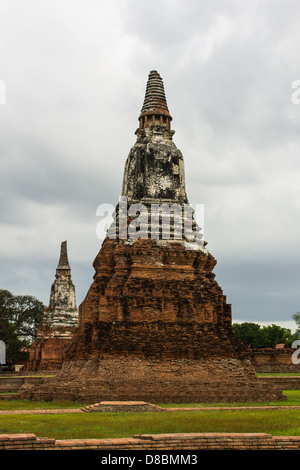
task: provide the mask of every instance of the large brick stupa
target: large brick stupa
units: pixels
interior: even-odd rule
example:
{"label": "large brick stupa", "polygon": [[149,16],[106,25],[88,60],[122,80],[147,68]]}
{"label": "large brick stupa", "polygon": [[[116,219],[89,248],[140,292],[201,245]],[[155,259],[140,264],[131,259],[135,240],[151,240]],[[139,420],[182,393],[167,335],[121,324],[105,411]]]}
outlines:
{"label": "large brick stupa", "polygon": [[[95,270],[94,280],[79,310],[79,327],[66,354],[62,368],[54,378],[48,379],[36,390],[27,390],[27,396],[36,399],[70,399],[94,402],[105,400],[141,400],[154,403],[173,402],[261,401],[283,399],[282,392],[260,383],[251,364],[247,350],[236,337],[232,327],[231,308],[215,278],[213,271],[216,261],[201,239],[201,231],[192,217],[185,187],[184,164],[182,155],[173,142],[172,119],[168,108],[162,79],[155,70],[149,74],[144,103],[140,115],[136,142],[130,151],[125,166],[122,194],[115,211],[115,221],[109,229],[93,265]],[[172,207],[170,219],[166,213]]]}

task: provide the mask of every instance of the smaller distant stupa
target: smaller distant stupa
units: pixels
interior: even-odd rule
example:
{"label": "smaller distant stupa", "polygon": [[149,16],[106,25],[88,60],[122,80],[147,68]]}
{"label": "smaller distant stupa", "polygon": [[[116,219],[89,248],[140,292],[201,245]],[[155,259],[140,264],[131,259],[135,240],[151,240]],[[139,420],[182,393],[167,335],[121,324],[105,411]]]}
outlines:
{"label": "smaller distant stupa", "polygon": [[37,332],[37,338],[30,348],[29,359],[26,363],[24,370],[57,370],[61,368],[64,353],[70,344],[71,340],[78,325],[78,310],[76,306],[75,286],[71,279],[71,270],[68,259],[67,246],[67,241],[62,241],[61,247],[60,257],[56,271],[56,278],[51,287],[49,306],[45,309],[45,313],[40,327]]}

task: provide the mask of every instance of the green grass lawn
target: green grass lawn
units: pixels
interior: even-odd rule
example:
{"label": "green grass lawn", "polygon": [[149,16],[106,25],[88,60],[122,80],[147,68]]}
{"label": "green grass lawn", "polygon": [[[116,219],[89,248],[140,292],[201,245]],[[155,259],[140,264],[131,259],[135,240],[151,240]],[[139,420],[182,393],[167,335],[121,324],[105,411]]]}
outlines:
{"label": "green grass lawn", "polygon": [[[93,413],[54,415],[10,415],[0,416],[0,434],[13,433],[33,433],[40,437],[46,437],[59,439],[90,438],[105,438],[128,437],[138,434],[193,432],[233,432],[264,433],[275,435],[286,435],[291,436],[300,435],[300,411],[283,409],[275,410],[212,411],[208,409],[204,411],[189,411],[130,413]],[[10,401],[2,400],[0,404],[0,409],[4,410],[13,409],[39,409],[80,408],[86,404],[73,402],[38,402],[22,400]],[[259,403],[259,405],[273,404],[278,405],[300,405],[300,390],[284,391],[288,398],[285,402]],[[180,406],[220,406],[223,404],[194,404],[188,403]],[[222,405],[224,406],[241,406],[241,403],[230,403]],[[253,402],[242,405],[253,405]],[[179,406],[170,404],[165,406]]]}
{"label": "green grass lawn", "polygon": [[214,411],[168,412],[122,413],[88,413],[72,415],[28,415],[0,416],[0,434],[13,433],[33,433],[40,437],[44,437],[60,439],[89,438],[105,438],[130,437],[136,434],[145,434],[207,432],[229,432],[266,433],[274,435],[300,435],[300,411],[282,409],[273,411]]}
{"label": "green grass lawn", "polygon": [[[287,410],[282,408],[278,410],[213,411],[208,409],[204,411],[177,411],[168,413],[164,412],[128,413],[93,413],[54,415],[10,415],[0,416],[0,434],[33,433],[40,437],[46,437],[60,439],[89,438],[107,438],[128,437],[138,434],[145,434],[205,432],[233,432],[262,433],[291,436],[300,435],[300,410]],[[268,406],[300,406],[300,390],[289,390],[282,393],[288,397],[285,401],[257,403],[208,403],[158,404],[165,407],[199,407]],[[60,402],[41,402],[15,399],[17,400],[0,400],[0,410],[19,410],[81,408],[89,404],[70,401]],[[273,374],[256,374],[260,377],[265,376],[277,376],[300,375],[300,373],[286,374]]]}
{"label": "green grass lawn", "polygon": [[[284,401],[264,402],[252,402],[242,403],[238,402],[222,403],[180,403],[158,404],[159,406],[168,407],[220,407],[224,406],[228,407],[241,406],[268,406],[266,405],[275,406],[300,406],[300,390],[290,390],[282,392],[288,399]],[[81,408],[91,403],[82,403],[71,401],[41,401],[43,402],[28,400],[17,400],[0,400],[0,410],[20,410],[43,409],[58,409]]]}
{"label": "green grass lawn", "polygon": [[21,400],[19,399],[13,400],[0,400],[0,410],[23,410],[46,409],[62,409],[77,408],[81,408],[88,405],[88,403],[82,403],[71,401],[46,401],[48,402],[42,401],[43,402],[28,400]]}
{"label": "green grass lawn", "polygon": [[300,376],[300,372],[296,372],[294,373],[257,373],[255,374],[259,377],[287,377]]}

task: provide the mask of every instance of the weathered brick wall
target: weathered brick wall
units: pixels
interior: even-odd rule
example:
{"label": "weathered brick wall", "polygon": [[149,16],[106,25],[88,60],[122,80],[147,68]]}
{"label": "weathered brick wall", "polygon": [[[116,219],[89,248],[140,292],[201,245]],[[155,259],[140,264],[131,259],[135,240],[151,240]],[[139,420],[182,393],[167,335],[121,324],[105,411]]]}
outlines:
{"label": "weathered brick wall", "polygon": [[231,308],[216,281],[212,272],[216,262],[211,254],[200,251],[187,250],[181,243],[163,244],[155,240],[145,239],[140,239],[132,245],[128,245],[122,240],[116,240],[106,239],[103,244],[93,264],[96,272],[94,281],[85,299],[79,308],[79,325],[86,323],[124,321],[131,321],[194,322],[227,325],[231,323]]}
{"label": "weathered brick wall", "polygon": [[22,371],[41,371],[45,370],[52,371],[60,370],[62,365],[65,353],[72,341],[71,338],[54,338],[48,337],[45,333],[45,337],[41,337],[37,338],[30,348],[29,354],[29,358],[24,367]]}
{"label": "weathered brick wall", "polygon": [[29,433],[31,434],[4,434],[0,435],[0,450],[45,450],[45,449],[49,450],[55,448],[55,439],[41,438],[35,436],[37,435]]}
{"label": "weathered brick wall", "polygon": [[285,436],[275,437],[268,434],[220,433],[200,433],[198,434],[182,434],[138,435],[131,438],[113,439],[82,439],[60,440],[36,437],[34,434],[4,435],[0,435],[0,450],[112,450],[140,450],[144,451],[149,450],[167,450],[171,451],[188,450],[192,453],[193,450],[300,450],[300,436],[293,437]]}
{"label": "weathered brick wall", "polygon": [[24,378],[20,378],[12,376],[10,377],[0,377],[0,393],[11,392],[17,392],[20,387],[22,386],[24,382]]}
{"label": "weathered brick wall", "polygon": [[292,361],[292,357],[295,353],[295,349],[288,348],[284,349],[262,348],[260,349],[250,349],[249,353],[251,361],[254,367],[257,372],[276,373],[300,373],[300,363],[295,365]]}
{"label": "weathered brick wall", "polygon": [[43,378],[39,377],[26,377],[10,376],[4,377],[6,376],[1,376],[0,379],[0,393],[11,392],[18,392],[19,389],[25,384],[33,385],[39,384],[43,382]]}
{"label": "weathered brick wall", "polygon": [[137,356],[119,357],[112,356],[87,360],[66,362],[55,377],[45,379],[43,384],[36,387],[20,387],[19,396],[28,399],[32,398],[36,400],[64,400],[69,399],[94,403],[101,401],[146,401],[152,403],[224,402],[229,401],[243,402],[248,401],[270,401],[284,399],[282,392],[272,385],[264,384],[258,380],[249,361],[232,358],[211,358],[197,359],[181,358],[143,359]]}
{"label": "weathered brick wall", "polygon": [[287,377],[261,377],[259,380],[268,384],[272,383],[282,390],[300,390],[300,376],[291,376]]}
{"label": "weathered brick wall", "polygon": [[232,357],[243,359],[248,358],[247,351],[235,335],[231,326],[217,325],[211,323],[158,321],[129,321],[107,322],[100,321],[93,323],[85,323],[75,336],[72,344],[66,354],[66,361],[88,359],[95,357],[104,357],[108,355],[114,355],[114,357],[122,357],[131,355],[145,359],[149,358],[156,359],[169,358],[180,359],[187,358],[191,359]]}

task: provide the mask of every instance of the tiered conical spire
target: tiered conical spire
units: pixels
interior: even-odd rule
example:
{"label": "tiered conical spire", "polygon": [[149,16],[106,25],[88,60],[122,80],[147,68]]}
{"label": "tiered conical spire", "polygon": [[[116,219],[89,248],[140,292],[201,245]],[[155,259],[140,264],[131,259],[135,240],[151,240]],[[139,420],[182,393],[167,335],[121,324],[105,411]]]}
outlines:
{"label": "tiered conical spire", "polygon": [[58,268],[61,267],[67,268],[65,267],[70,267],[69,264],[67,250],[67,241],[63,241],[61,244],[60,259],[59,258]]}
{"label": "tiered conical spire", "polygon": [[152,71],[149,73],[145,97],[143,105],[139,119],[140,125],[140,129],[146,128],[155,125],[164,125],[168,129],[170,129],[170,123],[172,118],[169,112],[165,95],[164,86],[163,81],[160,75],[157,71]]}
{"label": "tiered conical spire", "polygon": [[170,116],[165,95],[164,88],[163,80],[162,79],[157,71],[151,71],[149,74],[144,102],[143,107],[141,113],[153,112],[157,112],[166,115]]}
{"label": "tiered conical spire", "polygon": [[58,265],[56,271],[56,278],[60,277],[61,276],[66,276],[71,277],[71,270],[68,259],[67,248],[67,241],[63,241],[61,244],[60,258],[59,259]]}

